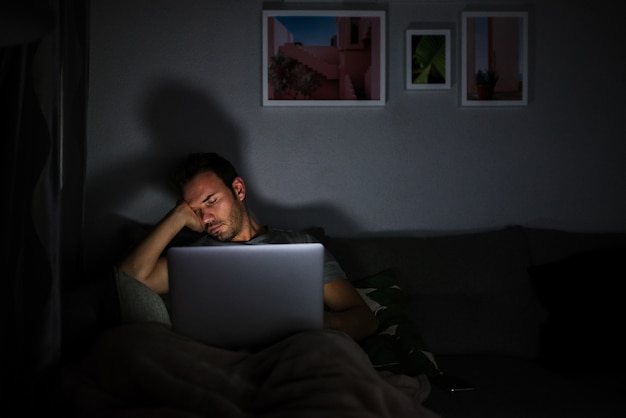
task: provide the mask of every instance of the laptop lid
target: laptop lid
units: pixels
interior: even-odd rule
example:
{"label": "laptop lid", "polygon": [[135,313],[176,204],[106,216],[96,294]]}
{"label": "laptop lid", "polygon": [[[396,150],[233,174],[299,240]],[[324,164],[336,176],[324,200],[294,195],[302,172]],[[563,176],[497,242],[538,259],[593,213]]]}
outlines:
{"label": "laptop lid", "polygon": [[299,331],[323,328],[323,277],[324,249],[321,243],[295,243],[291,244],[274,244],[172,247],[167,252],[170,293],[170,316],[173,330],[213,346],[232,349],[264,346]]}

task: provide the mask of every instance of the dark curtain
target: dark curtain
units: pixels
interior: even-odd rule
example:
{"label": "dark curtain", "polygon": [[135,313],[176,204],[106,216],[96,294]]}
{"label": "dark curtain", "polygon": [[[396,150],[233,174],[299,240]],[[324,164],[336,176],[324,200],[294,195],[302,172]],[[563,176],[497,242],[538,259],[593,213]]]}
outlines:
{"label": "dark curtain", "polygon": [[2,378],[2,409],[6,411],[37,412],[55,407],[60,387],[60,367],[62,340],[61,301],[63,291],[80,279],[82,258],[80,248],[81,237],[87,88],[88,2],[76,0],[3,1],[0,5],[0,131],[2,146],[2,215],[0,219],[3,244],[1,254],[2,305],[4,309],[1,340]]}

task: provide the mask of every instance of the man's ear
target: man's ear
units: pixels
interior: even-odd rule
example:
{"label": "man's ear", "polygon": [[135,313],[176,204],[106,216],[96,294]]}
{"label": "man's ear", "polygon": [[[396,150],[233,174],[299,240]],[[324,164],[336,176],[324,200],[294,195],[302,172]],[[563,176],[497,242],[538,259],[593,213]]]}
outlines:
{"label": "man's ear", "polygon": [[238,199],[242,201],[245,199],[246,193],[245,183],[243,179],[241,177],[237,177],[233,180],[232,184],[232,188],[234,192]]}

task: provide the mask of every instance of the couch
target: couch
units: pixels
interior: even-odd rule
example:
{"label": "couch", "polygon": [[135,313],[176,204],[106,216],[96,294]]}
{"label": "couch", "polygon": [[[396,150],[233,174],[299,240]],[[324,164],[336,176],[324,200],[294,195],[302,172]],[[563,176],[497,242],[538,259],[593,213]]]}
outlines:
{"label": "couch", "polygon": [[[403,333],[403,358],[392,367],[376,365],[373,352],[381,346],[380,339],[367,348],[376,367],[415,376],[426,374],[433,382],[422,405],[444,418],[467,417],[615,417],[623,415],[626,405],[623,395],[624,345],[621,341],[622,317],[621,279],[626,278],[626,233],[591,233],[513,226],[499,229],[453,234],[394,233],[358,236],[329,236],[320,228],[310,229],[335,256],[380,319],[393,310],[393,318],[402,325],[386,327]],[[89,349],[89,345],[102,329],[124,322],[136,322],[154,314],[154,295],[128,300],[126,286],[137,287],[133,281],[127,281],[121,290],[119,279],[112,287],[110,280],[86,286],[67,298],[65,351],[72,358]],[[466,379],[474,390],[451,392],[438,385],[437,378],[440,374]],[[382,276],[394,300],[378,299],[372,288]],[[167,321],[166,299],[157,312],[157,321]],[[111,304],[111,294],[117,294],[117,304]],[[400,312],[391,308],[399,300]]]}
{"label": "couch", "polygon": [[495,230],[449,235],[400,234],[357,237],[326,237],[325,243],[338,259],[350,277],[356,280],[391,268],[406,298],[408,314],[415,323],[427,350],[433,353],[440,372],[468,380],[476,389],[471,391],[448,392],[435,384],[426,405],[444,418],[581,417],[621,417],[626,412],[624,363],[626,345],[623,341],[624,298],[620,289],[626,274],[626,233],[587,233],[515,226]]}

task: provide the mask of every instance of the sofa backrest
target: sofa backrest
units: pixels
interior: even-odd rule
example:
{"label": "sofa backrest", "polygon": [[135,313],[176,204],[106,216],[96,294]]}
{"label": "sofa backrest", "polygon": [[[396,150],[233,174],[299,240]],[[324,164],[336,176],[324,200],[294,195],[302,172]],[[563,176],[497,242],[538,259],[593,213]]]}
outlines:
{"label": "sofa backrest", "polygon": [[388,268],[394,269],[399,283],[406,295],[410,313],[423,337],[435,355],[484,353],[533,357],[537,354],[541,324],[546,315],[533,291],[527,270],[530,261],[526,238],[521,227],[512,227],[499,230],[446,236],[421,237],[417,236],[333,237],[327,237],[326,245],[336,257],[351,279],[357,279]]}
{"label": "sofa backrest", "polygon": [[626,233],[622,232],[574,232],[554,229],[540,228],[525,228],[523,229],[530,251],[530,265],[541,265],[586,253],[592,251],[600,251],[612,249],[622,249],[626,248]]}

